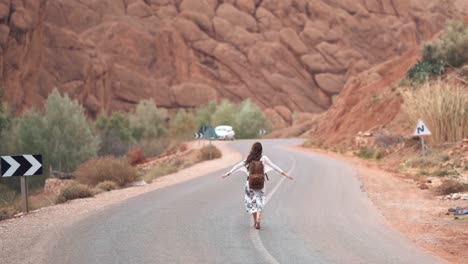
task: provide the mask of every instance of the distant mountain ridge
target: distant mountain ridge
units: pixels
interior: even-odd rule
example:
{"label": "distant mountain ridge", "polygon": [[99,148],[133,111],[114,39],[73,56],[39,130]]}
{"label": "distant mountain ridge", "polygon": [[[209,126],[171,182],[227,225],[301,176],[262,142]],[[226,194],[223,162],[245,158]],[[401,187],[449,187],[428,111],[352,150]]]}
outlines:
{"label": "distant mountain ridge", "polygon": [[116,110],[129,110],[140,100],[153,98],[158,105],[169,109],[194,107],[215,99],[229,99],[237,103],[248,97],[287,124],[291,121],[281,117],[285,111],[319,113],[328,109],[349,78],[377,64],[404,53],[430,38],[443,27],[448,19],[459,16],[452,1],[440,0],[238,0],[69,0],[0,0],[0,76],[8,103],[20,110],[42,103],[54,87],[81,101],[90,115]]}

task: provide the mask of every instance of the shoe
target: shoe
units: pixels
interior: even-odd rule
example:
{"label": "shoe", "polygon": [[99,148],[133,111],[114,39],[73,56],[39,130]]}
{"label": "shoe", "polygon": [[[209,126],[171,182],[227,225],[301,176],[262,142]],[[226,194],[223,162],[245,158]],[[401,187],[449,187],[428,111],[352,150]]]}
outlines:
{"label": "shoe", "polygon": [[260,229],[260,222],[256,222],[255,224],[255,228],[258,229]]}

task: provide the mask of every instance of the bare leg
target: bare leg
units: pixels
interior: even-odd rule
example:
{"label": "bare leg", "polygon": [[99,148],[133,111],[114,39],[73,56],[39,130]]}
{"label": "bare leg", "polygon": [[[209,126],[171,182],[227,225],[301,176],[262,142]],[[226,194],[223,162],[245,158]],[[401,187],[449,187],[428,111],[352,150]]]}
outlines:
{"label": "bare leg", "polygon": [[256,221],[257,217],[257,213],[254,213],[252,214],[253,218],[255,224],[257,220]]}
{"label": "bare leg", "polygon": [[261,212],[262,211],[258,211],[256,214],[256,218],[257,216],[256,221],[257,222],[259,223],[260,222]]}

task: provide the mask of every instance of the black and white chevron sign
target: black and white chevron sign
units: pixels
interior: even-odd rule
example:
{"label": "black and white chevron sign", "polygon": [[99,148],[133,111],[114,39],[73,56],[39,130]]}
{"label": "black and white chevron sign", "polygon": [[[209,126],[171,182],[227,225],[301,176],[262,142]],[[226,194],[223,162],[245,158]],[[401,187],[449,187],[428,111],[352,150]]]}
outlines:
{"label": "black and white chevron sign", "polygon": [[1,177],[22,176],[28,176],[41,175],[43,170],[42,161],[42,155],[21,155],[17,156],[0,156],[1,164]]}
{"label": "black and white chevron sign", "polygon": [[203,133],[194,133],[194,137],[195,139],[199,139],[203,138]]}

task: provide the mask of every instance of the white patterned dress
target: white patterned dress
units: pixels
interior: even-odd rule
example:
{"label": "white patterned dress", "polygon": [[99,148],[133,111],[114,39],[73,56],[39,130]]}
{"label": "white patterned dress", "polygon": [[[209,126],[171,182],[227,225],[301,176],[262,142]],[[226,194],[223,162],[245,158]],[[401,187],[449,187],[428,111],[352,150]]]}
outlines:
{"label": "white patterned dress", "polygon": [[[262,211],[263,207],[265,203],[265,187],[261,190],[252,190],[249,188],[248,179],[245,184],[244,195],[244,199],[246,211],[251,214]],[[273,163],[271,161],[267,156],[263,155],[260,160],[264,164],[265,174],[273,170],[277,171],[279,173],[283,173],[283,170]],[[234,166],[228,173],[233,173],[239,170],[242,171],[248,175],[248,171],[244,160]]]}

